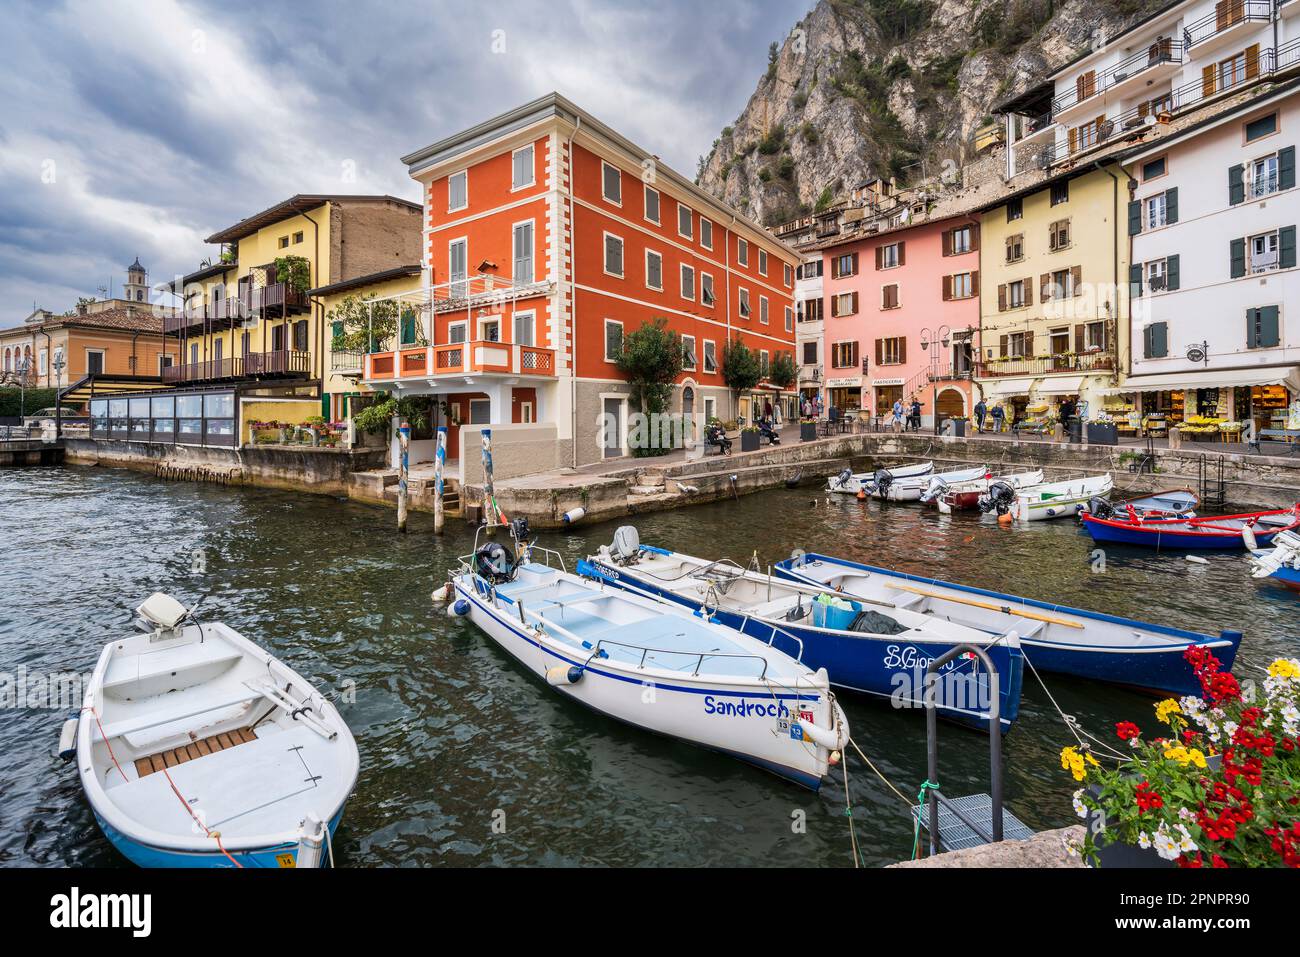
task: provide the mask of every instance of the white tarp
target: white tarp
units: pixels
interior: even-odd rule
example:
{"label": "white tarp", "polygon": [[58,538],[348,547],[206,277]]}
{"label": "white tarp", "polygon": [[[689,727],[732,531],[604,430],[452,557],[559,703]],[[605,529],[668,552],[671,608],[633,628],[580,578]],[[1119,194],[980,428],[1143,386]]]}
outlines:
{"label": "white tarp", "polygon": [[1300,391],[1300,371],[1295,365],[1255,370],[1197,370],[1156,375],[1129,377],[1122,386],[1108,389],[1105,393],[1110,395],[1140,392],[1151,392],[1273,385],[1284,384],[1294,392]]}

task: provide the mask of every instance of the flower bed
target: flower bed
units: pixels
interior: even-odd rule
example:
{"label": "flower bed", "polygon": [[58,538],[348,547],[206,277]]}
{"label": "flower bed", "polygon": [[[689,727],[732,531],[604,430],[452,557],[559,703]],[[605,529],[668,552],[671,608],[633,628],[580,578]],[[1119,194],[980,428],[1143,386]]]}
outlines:
{"label": "flower bed", "polygon": [[1074,808],[1081,817],[1093,816],[1101,826],[1090,827],[1079,851],[1094,864],[1111,844],[1153,852],[1159,860],[1183,867],[1300,867],[1300,660],[1274,660],[1261,687],[1239,682],[1207,649],[1192,647],[1184,654],[1202,684],[1202,695],[1165,700],[1156,705],[1156,717],[1169,731],[1148,740],[1134,722],[1119,722],[1115,733],[1133,752],[1113,768],[1103,766],[1089,749],[1069,747],[1061,751],[1061,765],[1078,781],[1091,785],[1074,793]]}

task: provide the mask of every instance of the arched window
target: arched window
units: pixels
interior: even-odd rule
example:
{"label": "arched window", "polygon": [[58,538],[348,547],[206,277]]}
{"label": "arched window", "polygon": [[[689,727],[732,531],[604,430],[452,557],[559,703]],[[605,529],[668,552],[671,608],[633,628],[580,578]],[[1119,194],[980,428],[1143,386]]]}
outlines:
{"label": "arched window", "polygon": [[684,415],[689,416],[693,414],[694,398],[694,391],[692,387],[687,386],[683,388],[682,399],[682,411]]}
{"label": "arched window", "polygon": [[11,350],[6,347],[4,355],[4,371],[11,371],[12,366],[11,365],[12,359]]}

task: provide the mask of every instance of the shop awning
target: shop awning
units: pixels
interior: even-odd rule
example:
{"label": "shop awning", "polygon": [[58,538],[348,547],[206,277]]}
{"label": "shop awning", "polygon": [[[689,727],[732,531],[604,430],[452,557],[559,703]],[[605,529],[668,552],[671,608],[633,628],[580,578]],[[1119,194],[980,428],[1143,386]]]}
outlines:
{"label": "shop awning", "polygon": [[986,381],[980,383],[986,401],[998,398],[1007,398],[1015,396],[1025,396],[1029,394],[1032,380],[1019,378],[1002,381]]}
{"label": "shop awning", "polygon": [[1108,395],[1142,392],[1154,392],[1236,387],[1247,387],[1283,384],[1293,391],[1300,391],[1300,369],[1294,366],[1282,366],[1250,370],[1217,370],[1189,371],[1128,378],[1123,385],[1105,390]]}
{"label": "shop awning", "polygon": [[1043,379],[1037,381],[1032,390],[1036,396],[1055,396],[1078,395],[1083,381],[1083,376],[1064,376]]}
{"label": "shop awning", "polygon": [[72,403],[85,402],[92,398],[127,393],[135,393],[166,388],[167,384],[158,376],[120,375],[101,373],[91,373],[59,392],[59,401]]}

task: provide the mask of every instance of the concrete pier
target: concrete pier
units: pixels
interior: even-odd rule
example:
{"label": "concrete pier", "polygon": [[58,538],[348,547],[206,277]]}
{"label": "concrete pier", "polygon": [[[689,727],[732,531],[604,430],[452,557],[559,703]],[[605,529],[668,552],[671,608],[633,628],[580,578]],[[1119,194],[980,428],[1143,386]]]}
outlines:
{"label": "concrete pier", "polygon": [[1066,841],[1081,844],[1084,836],[1084,829],[1081,824],[1068,827],[1040,832],[1029,839],[1021,841],[1005,841],[967,849],[952,851],[929,857],[888,865],[894,868],[1081,868],[1085,866],[1080,856],[1071,856],[1066,849]]}
{"label": "concrete pier", "polygon": [[55,465],[64,461],[65,449],[62,441],[48,442],[38,439],[7,439],[0,442],[0,467]]}

